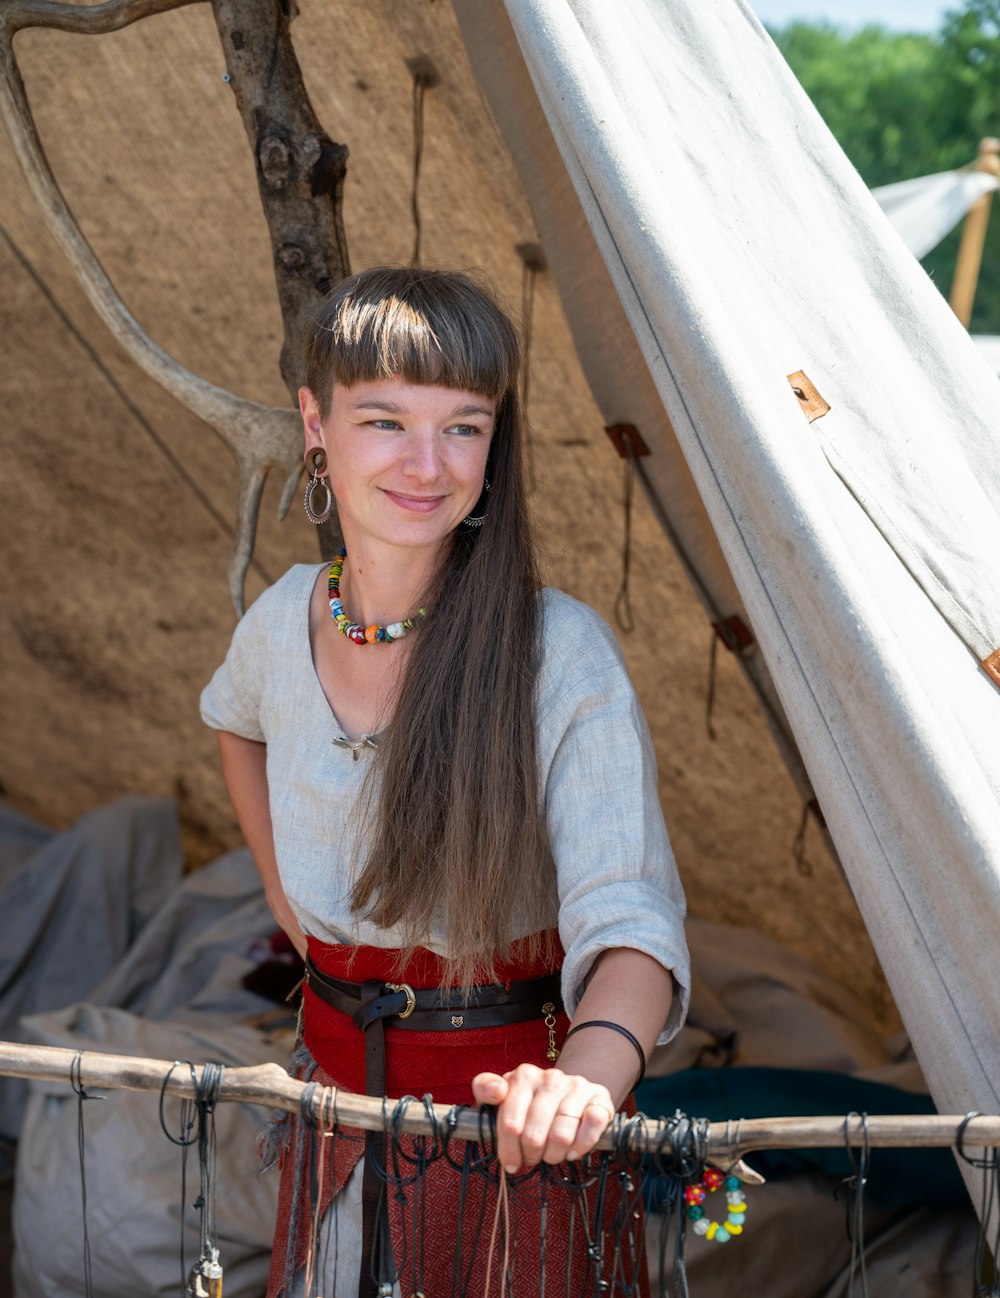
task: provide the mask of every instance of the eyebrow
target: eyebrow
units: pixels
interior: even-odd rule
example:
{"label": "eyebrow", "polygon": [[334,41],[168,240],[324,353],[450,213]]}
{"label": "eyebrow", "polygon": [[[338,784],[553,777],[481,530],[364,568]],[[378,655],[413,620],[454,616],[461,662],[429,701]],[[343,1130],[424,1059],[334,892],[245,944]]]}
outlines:
{"label": "eyebrow", "polygon": [[[351,403],[351,410],[369,409],[374,410],[379,410],[392,414],[401,414],[406,413],[405,408],[399,404],[383,398],[363,399]],[[488,418],[493,418],[495,411],[489,407],[475,403],[467,403],[453,409],[451,417],[465,417],[473,415],[482,415]]]}

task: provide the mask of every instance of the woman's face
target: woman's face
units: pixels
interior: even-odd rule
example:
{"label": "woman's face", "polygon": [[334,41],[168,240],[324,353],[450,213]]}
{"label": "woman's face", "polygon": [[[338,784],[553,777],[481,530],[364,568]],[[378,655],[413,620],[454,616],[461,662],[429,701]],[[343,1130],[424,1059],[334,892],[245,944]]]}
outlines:
{"label": "woman's face", "polygon": [[322,445],[328,454],[330,484],[335,496],[346,542],[364,536],[390,544],[411,547],[437,546],[474,508],[482,491],[493,428],[496,402],[476,393],[432,385],[415,385],[394,377],[348,387],[334,385],[329,416],[322,423],[312,393],[306,388],[299,392],[308,449]]}

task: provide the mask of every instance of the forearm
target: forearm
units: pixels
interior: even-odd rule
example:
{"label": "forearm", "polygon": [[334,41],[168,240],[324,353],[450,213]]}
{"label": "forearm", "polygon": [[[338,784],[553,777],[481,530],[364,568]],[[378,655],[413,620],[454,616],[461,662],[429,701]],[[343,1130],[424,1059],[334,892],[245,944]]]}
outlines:
{"label": "forearm", "polygon": [[[667,1019],[672,999],[672,975],[657,960],[635,949],[619,948],[604,952],[591,971],[586,988],[571,1022],[571,1027],[597,1020],[609,1021],[625,1028],[637,1039],[647,1060]],[[565,1044],[556,1066],[563,1072],[582,1076],[607,1088],[617,1108],[632,1089],[641,1068],[638,1054],[628,1039],[612,1029],[589,1027],[574,1034]]]}
{"label": "forearm", "polygon": [[291,909],[281,885],[275,854],[266,769],[266,745],[220,730],[218,737],[221,762],[226,786],[240,826],[262,879],[268,904],[276,921],[303,957],[306,951],[306,939]]}
{"label": "forearm", "polygon": [[[472,1080],[475,1102],[497,1105],[498,1154],[503,1165],[512,1171],[522,1164],[577,1158],[592,1147],[634,1085],[640,1070],[640,1057],[628,1038],[612,1028],[585,1027],[567,1040],[555,1067],[546,1069],[525,1063],[505,1074],[482,1073]],[[658,961],[640,952],[623,948],[606,951],[596,962],[570,1027],[602,1020],[623,1026],[636,1038],[646,1059],[668,1017],[672,994],[672,975]]]}

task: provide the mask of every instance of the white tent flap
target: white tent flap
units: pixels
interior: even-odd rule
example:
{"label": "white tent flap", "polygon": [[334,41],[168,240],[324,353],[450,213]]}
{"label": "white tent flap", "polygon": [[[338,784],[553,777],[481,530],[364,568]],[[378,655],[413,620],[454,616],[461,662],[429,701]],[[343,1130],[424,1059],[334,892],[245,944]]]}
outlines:
{"label": "white tent flap", "polygon": [[[590,231],[573,212],[544,232],[547,248],[557,241],[565,278],[598,279],[588,263],[599,249],[673,427],[659,429],[650,462],[669,457],[668,440],[675,433],[757,634],[855,892],[939,1106],[949,1112],[1000,1107],[1000,1000],[996,996],[1000,918],[1000,690],[974,663],[1000,643],[1000,493],[995,476],[997,380],[887,222],[749,9],[735,0],[641,0],[615,7],[598,0],[505,0],[455,0],[471,49],[489,47],[492,70],[483,87],[511,147],[537,126],[536,103],[489,87],[517,84],[526,67]],[[807,424],[786,376],[803,369],[833,409]],[[545,175],[522,172],[533,206],[544,206]]]}
{"label": "white tent flap", "polygon": [[919,259],[931,251],[963,218],[980,197],[997,189],[999,180],[989,173],[978,171],[949,171],[873,188],[872,193],[912,253]]}

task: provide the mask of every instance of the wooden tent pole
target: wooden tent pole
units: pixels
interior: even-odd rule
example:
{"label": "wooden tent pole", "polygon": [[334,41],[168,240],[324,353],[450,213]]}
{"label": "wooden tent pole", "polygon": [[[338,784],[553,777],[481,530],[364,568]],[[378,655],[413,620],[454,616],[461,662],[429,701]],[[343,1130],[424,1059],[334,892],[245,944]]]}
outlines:
{"label": "wooden tent pole", "polygon": [[[962,1117],[933,1115],[875,1116],[833,1116],[754,1119],[710,1124],[706,1146],[711,1160],[726,1167],[740,1155],[756,1149],[861,1147],[866,1143],[871,1147],[947,1147],[955,1145]],[[200,1082],[203,1065],[59,1048],[0,1042],[0,1075],[69,1083],[72,1074],[84,1088],[120,1089],[196,1099],[196,1080]],[[219,1100],[251,1103],[278,1110],[298,1111],[306,1084],[290,1078],[277,1063],[225,1069]],[[397,1102],[320,1088],[313,1095],[313,1111],[319,1123],[382,1131]],[[1000,1115],[982,1115],[968,1121],[963,1139],[967,1150],[1000,1146]],[[456,1139],[479,1141],[487,1130],[477,1109],[461,1109],[446,1125]],[[630,1143],[633,1149],[652,1153],[661,1147],[668,1128],[664,1119],[649,1119],[644,1133]],[[409,1135],[432,1135],[432,1126],[422,1103],[412,1103],[399,1125]],[[436,1121],[443,1126],[452,1113],[451,1106],[433,1105]],[[610,1131],[599,1139],[598,1149],[613,1148]]]}
{"label": "wooden tent pole", "polygon": [[[950,305],[965,328],[969,327],[980,271],[993,195],[990,191],[979,197],[968,211],[963,228],[950,295]],[[980,141],[978,158],[971,170],[985,172],[1000,178],[1000,139],[987,137]]]}

